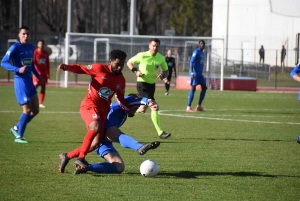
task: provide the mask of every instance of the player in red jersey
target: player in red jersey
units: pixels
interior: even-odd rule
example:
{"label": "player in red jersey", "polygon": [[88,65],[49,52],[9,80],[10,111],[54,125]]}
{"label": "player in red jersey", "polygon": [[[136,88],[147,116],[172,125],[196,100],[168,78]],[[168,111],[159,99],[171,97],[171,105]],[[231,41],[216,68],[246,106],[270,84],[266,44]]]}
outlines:
{"label": "player in red jersey", "polygon": [[[56,70],[60,70],[69,71],[78,74],[86,74],[91,75],[91,79],[87,93],[80,106],[80,113],[82,118],[86,124],[88,131],[85,136],[83,141],[82,146],[64,155],[60,155],[61,162],[59,166],[60,173],[63,173],[66,165],[69,161],[69,159],[79,155],[78,159],[74,162],[74,166],[85,169],[88,167],[88,163],[85,159],[86,154],[92,151],[98,147],[104,135],[104,124],[110,109],[111,100],[114,94],[117,101],[123,109],[131,115],[131,110],[124,98],[125,83],[125,79],[122,73],[126,57],[127,57],[126,53],[120,50],[112,50],[110,54],[110,60],[109,65],[101,64],[82,65],[76,64],[60,64]],[[93,142],[94,138],[98,143]]]}
{"label": "player in red jersey", "polygon": [[44,107],[43,103],[45,96],[46,86],[47,82],[50,77],[50,70],[49,57],[49,53],[45,50],[44,49],[45,42],[43,40],[39,40],[37,44],[37,48],[34,51],[34,56],[33,58],[34,62],[34,66],[39,74],[43,77],[46,82],[41,83],[39,79],[35,76],[33,76],[33,83],[36,88],[38,88],[38,86],[41,86],[41,89],[39,99],[39,107],[41,108],[45,108],[45,105]]}

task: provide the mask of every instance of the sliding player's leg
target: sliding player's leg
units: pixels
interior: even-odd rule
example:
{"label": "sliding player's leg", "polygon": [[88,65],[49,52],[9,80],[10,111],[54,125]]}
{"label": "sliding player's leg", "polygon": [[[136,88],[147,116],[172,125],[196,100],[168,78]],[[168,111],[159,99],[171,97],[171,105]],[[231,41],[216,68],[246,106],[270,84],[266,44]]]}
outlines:
{"label": "sliding player's leg", "polygon": [[121,157],[115,148],[113,147],[112,142],[103,142],[95,151],[98,155],[106,160],[106,162],[99,163],[95,164],[89,164],[86,169],[83,169],[79,167],[77,167],[74,173],[75,174],[80,174],[85,173],[89,171],[98,173],[107,174],[116,174],[121,173],[124,171],[125,167],[124,163]]}
{"label": "sliding player's leg", "polygon": [[128,135],[127,135],[118,128],[115,126],[110,126],[106,129],[105,136],[105,140],[118,143],[125,148],[129,148],[135,150],[136,152],[137,150],[140,155],[144,155],[148,150],[157,148],[160,144],[160,142],[156,141],[148,143],[142,144],[136,140],[132,137]]}

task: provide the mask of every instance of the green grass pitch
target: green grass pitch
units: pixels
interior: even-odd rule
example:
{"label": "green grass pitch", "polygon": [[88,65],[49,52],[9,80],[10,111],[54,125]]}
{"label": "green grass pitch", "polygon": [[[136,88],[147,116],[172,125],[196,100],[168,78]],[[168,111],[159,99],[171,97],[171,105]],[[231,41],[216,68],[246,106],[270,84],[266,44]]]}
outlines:
{"label": "green grass pitch", "polygon": [[[79,113],[79,105],[86,92],[85,88],[47,88],[46,98],[44,103],[47,107],[41,110],[37,117],[28,124],[25,136],[29,143],[25,144],[14,143],[14,138],[8,131],[18,120],[21,110],[15,99],[13,86],[0,86],[0,157],[1,161],[0,176],[0,201],[25,200],[136,200],[181,200],[219,200],[238,201],[251,200],[255,201],[266,200],[298,201],[300,196],[300,145],[296,142],[299,132],[300,123],[298,94],[278,93],[267,93],[228,91],[208,91],[203,106],[207,112],[185,113],[188,90],[171,90],[171,96],[164,96],[164,89],[156,89],[156,99],[160,106],[161,114],[160,118],[163,129],[173,134],[170,139],[159,139],[152,124],[149,110],[145,115],[140,114],[128,119],[121,129],[141,142],[160,140],[162,144],[155,150],[151,150],[142,157],[135,151],[123,148],[116,143],[115,146],[125,161],[126,168],[123,174],[91,174],[73,175],[74,168],[71,161],[66,169],[66,173],[62,174],[58,172],[58,154],[72,150],[80,146],[86,129]],[[145,159],[152,159],[158,163],[160,171],[156,178],[143,178],[139,172],[139,166]],[[90,153],[86,158],[91,163],[104,162],[95,153]],[[199,95],[198,90],[193,103],[195,108]],[[134,92],[134,88],[128,88],[127,93]]]}

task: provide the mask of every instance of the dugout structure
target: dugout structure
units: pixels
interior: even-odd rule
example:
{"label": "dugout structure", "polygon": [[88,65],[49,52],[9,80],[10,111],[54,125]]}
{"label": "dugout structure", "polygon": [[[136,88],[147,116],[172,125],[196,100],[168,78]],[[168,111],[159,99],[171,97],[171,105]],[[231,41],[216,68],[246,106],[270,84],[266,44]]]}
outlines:
{"label": "dugout structure", "polygon": [[[150,38],[156,38],[160,39],[161,43],[159,52],[166,56],[167,50],[171,49],[176,60],[177,68],[177,75],[188,75],[189,67],[189,61],[193,51],[197,47],[199,40],[203,40],[206,42],[205,55],[206,55],[205,62],[204,74],[208,82],[209,80],[208,86],[213,86],[211,89],[223,90],[224,72],[223,68],[224,58],[224,38],[200,37],[161,36],[131,35],[103,34],[71,33],[67,32],[64,46],[65,46],[64,54],[65,52],[64,63],[69,63],[69,46],[76,46],[77,52],[75,63],[84,64],[99,63],[103,63],[105,64],[109,62],[109,52],[114,49],[119,49],[127,53],[127,59],[128,59],[140,52],[149,50],[148,46]],[[78,82],[84,81],[88,81],[89,77],[85,75],[73,75],[72,73],[62,72],[59,86],[66,87],[75,80]],[[128,84],[136,82],[136,78],[125,65],[123,72],[124,75]]]}

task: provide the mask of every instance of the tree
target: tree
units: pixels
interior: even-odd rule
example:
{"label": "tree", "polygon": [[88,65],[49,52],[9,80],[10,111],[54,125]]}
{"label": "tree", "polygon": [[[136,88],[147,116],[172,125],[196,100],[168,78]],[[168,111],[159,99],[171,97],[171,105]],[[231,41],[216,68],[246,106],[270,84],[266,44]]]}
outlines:
{"label": "tree", "polygon": [[37,5],[37,9],[38,13],[41,17],[42,22],[44,22],[49,28],[52,32],[64,32],[66,31],[67,17],[67,6],[68,8],[67,2],[69,1],[63,0],[65,1],[55,0],[39,0],[39,4]]}
{"label": "tree", "polygon": [[178,35],[195,36],[211,36],[212,32],[212,1],[208,0],[170,0],[169,3],[171,4],[173,11],[170,21],[170,25],[174,27]]}

